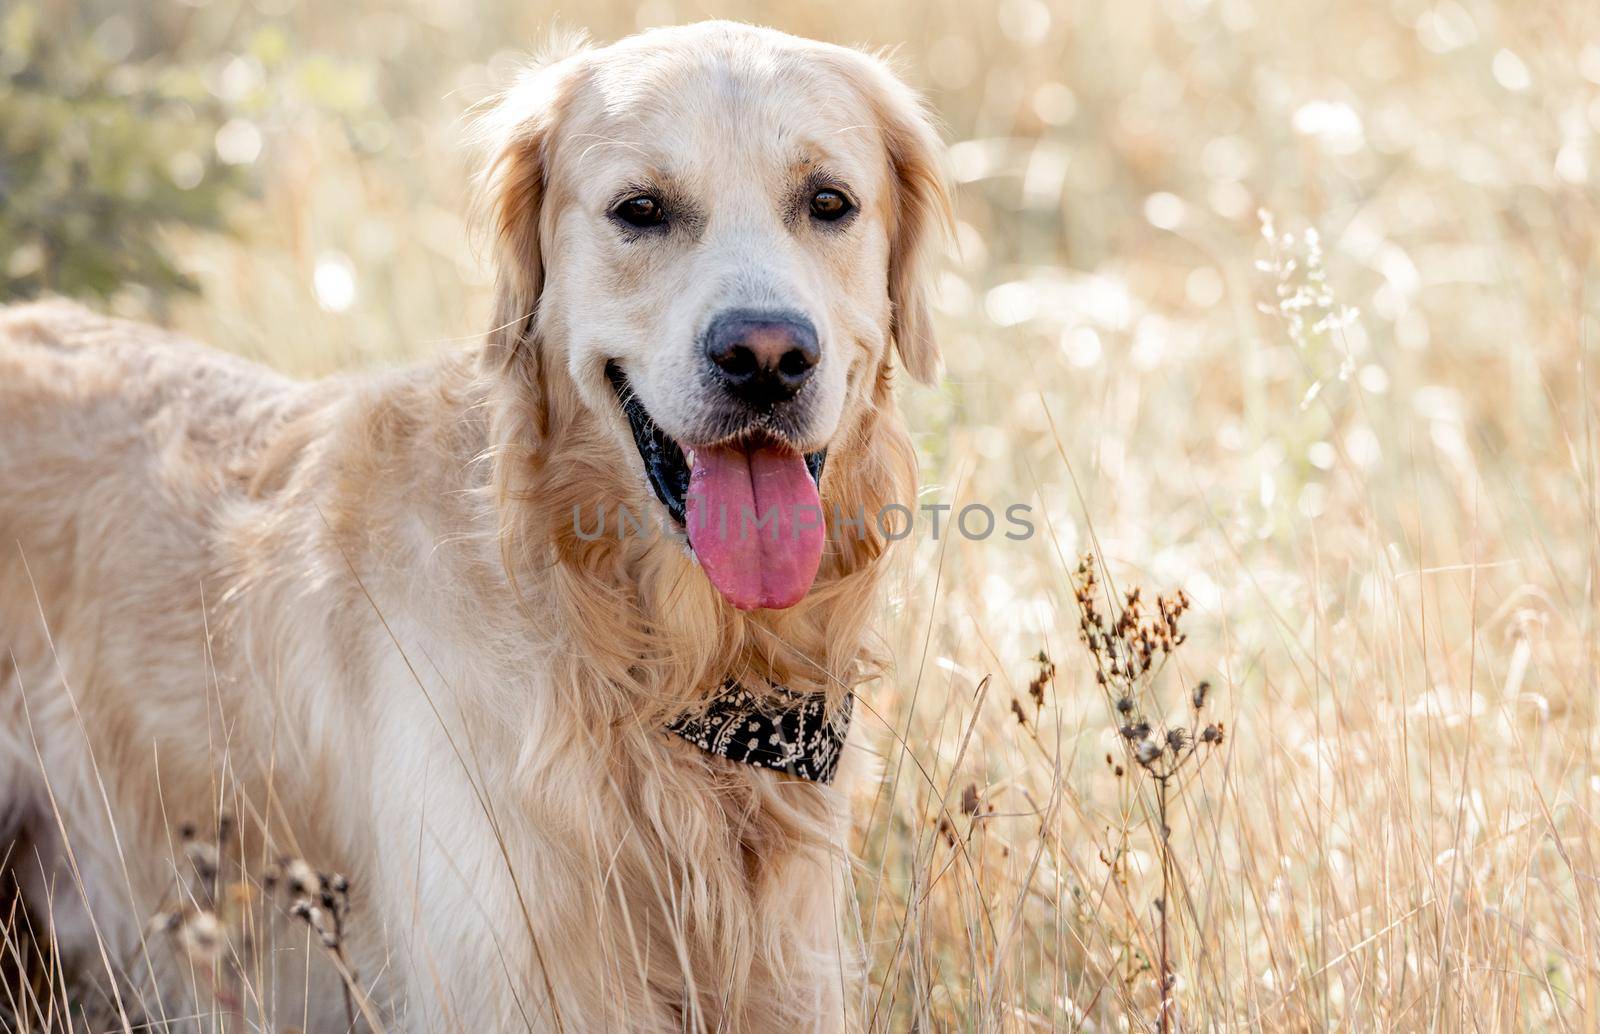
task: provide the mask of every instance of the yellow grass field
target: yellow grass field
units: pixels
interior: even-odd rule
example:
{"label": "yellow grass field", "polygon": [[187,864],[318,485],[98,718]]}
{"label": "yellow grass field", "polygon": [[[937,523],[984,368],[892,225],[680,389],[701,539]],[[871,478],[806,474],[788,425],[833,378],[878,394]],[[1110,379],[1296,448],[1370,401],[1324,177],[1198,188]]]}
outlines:
{"label": "yellow grass field", "polygon": [[[109,304],[304,376],[386,364],[470,343],[488,324],[488,271],[470,236],[465,115],[558,25],[608,40],[652,24],[727,16],[840,42],[890,47],[946,123],[960,227],[937,294],[947,376],[937,389],[905,389],[929,506],[948,504],[937,535],[921,513],[881,630],[896,670],[864,695],[857,726],[884,766],[855,802],[856,918],[868,958],[860,1012],[871,1031],[1527,1031],[1600,1030],[1600,372],[1600,7],[1589,0],[1091,0],[547,3],[547,0],[153,4],[171,59],[198,60],[240,111],[216,140],[253,184],[222,235],[183,230],[170,243],[200,292],[167,300],[127,290]],[[1112,621],[1127,591],[1187,594],[1181,642],[1157,674],[1136,679],[1128,714],[1162,727],[1222,730],[1164,783],[1120,734],[1120,676],[1102,689],[1074,594],[1081,555],[1102,563],[1093,597]],[[965,536],[951,520],[966,505],[1031,507],[1031,537]],[[1163,929],[1172,1000],[1161,1012]],[[1199,720],[1188,712],[1199,682],[1211,686]]]}

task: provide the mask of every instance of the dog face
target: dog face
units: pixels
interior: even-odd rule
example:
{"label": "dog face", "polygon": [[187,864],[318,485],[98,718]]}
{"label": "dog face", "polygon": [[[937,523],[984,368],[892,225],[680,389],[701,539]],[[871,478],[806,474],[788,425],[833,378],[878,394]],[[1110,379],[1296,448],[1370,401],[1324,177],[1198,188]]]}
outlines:
{"label": "dog face", "polygon": [[909,372],[928,380],[936,365],[921,283],[924,253],[949,209],[935,154],[937,139],[912,96],[879,62],[860,53],[749,27],[714,23],[650,32],[602,49],[581,51],[534,74],[509,94],[498,110],[502,142],[490,187],[503,251],[499,343],[509,362],[520,349],[535,349],[546,372],[559,368],[585,406],[611,430],[623,462],[640,467],[659,503],[686,530],[696,556],[717,589],[739,609],[788,607],[803,597],[815,578],[825,535],[818,489],[828,448],[861,418],[893,343]]}

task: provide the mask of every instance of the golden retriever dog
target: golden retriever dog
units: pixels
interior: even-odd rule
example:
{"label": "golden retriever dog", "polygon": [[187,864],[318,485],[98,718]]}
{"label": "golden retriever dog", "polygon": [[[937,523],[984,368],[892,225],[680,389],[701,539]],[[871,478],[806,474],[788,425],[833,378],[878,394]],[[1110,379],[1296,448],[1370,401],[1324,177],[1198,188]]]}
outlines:
{"label": "golden retriever dog", "polygon": [[[356,1025],[411,1030],[837,1031],[851,1028],[860,951],[851,945],[844,837],[848,788],[871,758],[845,738],[854,690],[884,668],[868,626],[880,607],[888,533],[875,514],[914,499],[914,454],[892,397],[899,371],[928,381],[937,369],[925,279],[950,218],[937,136],[914,94],[873,55],[739,24],[714,23],[650,31],[606,47],[576,46],[525,75],[485,114],[484,216],[494,239],[498,302],[484,340],[411,368],[305,383],[155,331],[53,300],[6,309],[0,323],[0,856],[46,938],[117,1026],[232,1010],[258,1029],[345,1030],[348,976]],[[280,892],[196,891],[181,825],[216,831],[246,884],[289,857],[348,879],[345,921],[282,909]],[[212,907],[224,932],[241,909],[255,917],[249,939],[185,925]]]}

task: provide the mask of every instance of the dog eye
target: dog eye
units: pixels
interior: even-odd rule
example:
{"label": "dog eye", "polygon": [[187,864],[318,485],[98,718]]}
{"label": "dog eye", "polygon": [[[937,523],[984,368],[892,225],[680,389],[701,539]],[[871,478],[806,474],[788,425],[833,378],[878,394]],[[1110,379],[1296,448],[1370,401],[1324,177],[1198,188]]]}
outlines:
{"label": "dog eye", "polygon": [[852,211],[854,206],[842,192],[829,188],[816,191],[810,201],[810,211],[812,216],[817,219],[830,222],[839,220]]}
{"label": "dog eye", "polygon": [[666,215],[664,207],[658,199],[649,195],[638,195],[623,200],[613,210],[613,214],[631,226],[642,228],[658,226],[665,221]]}

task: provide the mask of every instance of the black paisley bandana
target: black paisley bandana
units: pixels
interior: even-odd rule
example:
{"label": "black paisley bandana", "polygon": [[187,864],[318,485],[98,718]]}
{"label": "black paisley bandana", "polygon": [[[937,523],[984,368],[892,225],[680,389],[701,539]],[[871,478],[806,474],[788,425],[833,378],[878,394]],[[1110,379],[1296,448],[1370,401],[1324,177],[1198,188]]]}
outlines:
{"label": "black paisley bandana", "polygon": [[805,695],[774,685],[774,699],[758,697],[730,680],[701,714],[685,715],[671,722],[667,729],[707,752],[737,762],[783,771],[801,779],[822,783],[831,783],[839,761],[852,713],[853,697],[847,694],[835,715],[828,716],[824,695]]}

